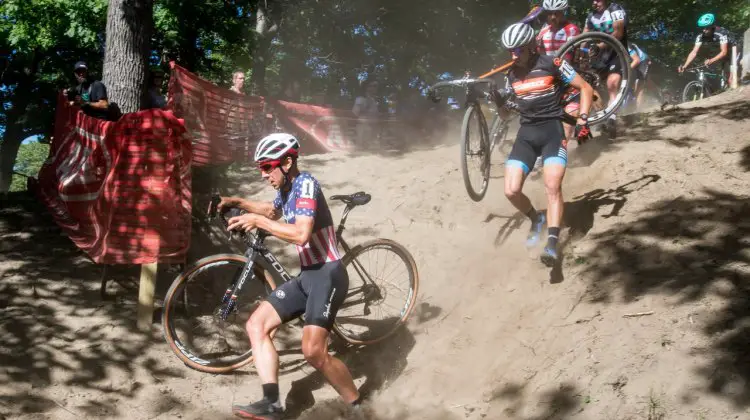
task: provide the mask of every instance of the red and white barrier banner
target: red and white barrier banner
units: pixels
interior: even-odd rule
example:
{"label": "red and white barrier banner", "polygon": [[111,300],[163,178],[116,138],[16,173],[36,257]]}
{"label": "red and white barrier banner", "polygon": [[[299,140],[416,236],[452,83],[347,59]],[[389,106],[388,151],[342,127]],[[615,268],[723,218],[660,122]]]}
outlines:
{"label": "red and white barrier banner", "polygon": [[191,221],[191,143],[182,121],[175,117],[171,111],[149,110],[126,114],[118,122],[108,122],[85,115],[76,107],[70,107],[62,93],[58,98],[54,140],[51,144],[49,157],[40,170],[36,193],[71,240],[97,263],[114,264],[141,264],[155,262],[182,262],[190,243]]}
{"label": "red and white barrier banner", "polygon": [[352,111],[329,108],[320,106],[283,101],[279,100],[272,103],[274,115],[278,118],[279,125],[282,129],[290,132],[296,136],[301,143],[301,153],[322,153],[336,151],[348,151],[353,150],[357,133],[358,119]]}
{"label": "red and white barrier banner", "polygon": [[193,165],[200,166],[227,163],[240,160],[250,161],[258,140],[271,132],[284,131],[296,135],[300,141],[302,154],[311,154],[364,149],[407,140],[410,127],[401,120],[387,116],[371,118],[357,117],[352,111],[239,94],[205,80],[172,62],[172,70],[169,85],[168,109],[172,109],[177,117],[184,119],[188,132],[192,135],[194,152]]}
{"label": "red and white barrier banner", "polygon": [[200,166],[228,163],[236,160],[251,159],[256,143],[266,133],[267,117],[264,111],[265,101],[263,97],[242,95],[220,87],[199,77],[173,62],[170,64],[172,69],[169,83],[167,108],[173,111],[175,115],[185,121],[185,125],[192,138],[193,144],[193,165]]}

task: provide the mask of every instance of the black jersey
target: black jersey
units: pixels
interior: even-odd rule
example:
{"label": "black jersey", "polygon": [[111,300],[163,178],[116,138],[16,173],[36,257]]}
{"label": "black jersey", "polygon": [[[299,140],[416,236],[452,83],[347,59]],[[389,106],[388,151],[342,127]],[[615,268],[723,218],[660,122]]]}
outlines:
{"label": "black jersey", "polygon": [[566,87],[577,74],[571,65],[565,61],[544,55],[536,55],[530,70],[521,69],[513,66],[508,74],[509,85],[516,98],[515,102],[521,115],[521,124],[562,118],[563,108],[561,100]]}

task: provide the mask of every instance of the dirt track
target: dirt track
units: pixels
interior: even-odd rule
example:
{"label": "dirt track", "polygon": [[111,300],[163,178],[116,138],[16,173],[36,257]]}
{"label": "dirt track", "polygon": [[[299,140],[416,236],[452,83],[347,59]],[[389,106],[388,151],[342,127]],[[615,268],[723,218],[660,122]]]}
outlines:
{"label": "dirt track", "polygon": [[[418,307],[408,328],[384,344],[341,355],[353,367],[357,384],[373,394],[367,411],[372,419],[709,419],[750,418],[750,293],[750,122],[750,89],[707,99],[698,105],[645,116],[614,142],[599,138],[579,149],[572,145],[570,167],[564,186],[566,201],[562,268],[549,272],[522,245],[529,222],[514,213],[502,194],[501,165],[497,164],[487,197],[479,204],[468,199],[461,181],[456,141],[402,154],[307,157],[303,165],[319,177],[327,195],[365,190],[373,195],[372,203],[351,213],[347,237],[357,241],[381,235],[401,242],[415,255],[422,279]],[[224,376],[206,375],[187,369],[168,351],[156,323],[150,336],[134,330],[135,290],[115,285],[109,288],[116,298],[102,302],[98,290],[101,271],[76,251],[32,201],[0,209],[0,276],[0,368],[0,413],[9,418],[38,419],[98,418],[157,419],[228,419],[232,402],[258,398],[260,389],[251,369]],[[281,358],[287,367],[280,386],[291,415],[306,419],[332,419],[345,415],[332,390],[294,354]],[[544,208],[543,187],[537,174],[525,187],[537,207]],[[122,279],[136,276],[132,269],[117,273]],[[256,192],[258,182],[249,182],[244,191]],[[336,217],[342,208],[331,205]],[[265,189],[256,196],[269,197]]]}

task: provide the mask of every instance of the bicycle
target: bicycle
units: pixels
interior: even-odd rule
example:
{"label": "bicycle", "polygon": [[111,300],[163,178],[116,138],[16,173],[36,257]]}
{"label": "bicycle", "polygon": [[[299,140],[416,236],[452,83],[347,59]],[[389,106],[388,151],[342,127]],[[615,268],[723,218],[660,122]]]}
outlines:
{"label": "bicycle", "polygon": [[[489,184],[492,151],[497,147],[501,148],[508,143],[510,124],[518,114],[506,119],[499,118],[496,108],[491,111],[495,114],[489,129],[479,100],[486,99],[490,105],[494,105],[489,93],[497,89],[497,83],[489,77],[508,71],[514,62],[509,62],[476,78],[465,77],[460,79],[439,82],[429,87],[427,93],[430,99],[437,102],[441,99],[436,93],[438,89],[450,87],[465,87],[466,98],[464,102],[465,111],[461,132],[461,170],[467,192],[473,201],[481,201],[485,195]],[[594,99],[589,115],[589,126],[593,127],[603,122],[619,109],[633,83],[633,72],[629,65],[629,56],[626,50],[618,40],[610,35],[599,32],[588,32],[568,40],[556,53],[556,58],[573,57],[572,64],[576,71],[595,89]],[[625,69],[618,93],[614,100],[609,103],[603,99],[608,96],[606,82],[600,75],[602,53],[608,50],[616,54],[621,68]],[[477,188],[473,185],[468,166],[468,160],[474,156],[478,157],[481,180]],[[472,125],[479,134],[479,145],[475,148],[470,144]],[[563,115],[564,122],[575,125],[577,119],[567,114]],[[488,91],[481,91],[476,88],[481,85],[486,85]],[[604,49],[599,45],[603,43]]]}
{"label": "bicycle", "polygon": [[[694,80],[688,83],[683,90],[682,95],[683,102],[698,100],[708,97],[721,92],[727,88],[727,81],[722,71],[719,74],[703,71],[709,67],[705,65],[700,65],[683,71],[686,72],[696,73],[698,80]],[[720,82],[720,89],[716,91],[711,87],[711,83],[709,83],[708,78],[718,78]]]}
{"label": "bicycle", "polygon": [[[188,367],[207,373],[224,373],[246,366],[252,359],[252,352],[244,327],[246,321],[262,300],[280,284],[293,278],[263,242],[270,234],[257,228],[255,233],[237,233],[247,247],[244,254],[217,254],[200,259],[175,278],[165,297],[162,318],[163,333],[171,349]],[[351,247],[342,236],[349,212],[356,207],[367,204],[372,198],[369,194],[358,192],[350,195],[334,195],[329,199],[342,201],[346,205],[336,231],[337,243],[344,252],[343,262],[349,274],[349,292],[336,317],[333,332],[350,345],[367,345],[382,341],[404,324],[413,310],[418,291],[419,279],[416,264],[411,254],[401,245],[392,240],[379,238]],[[405,275],[396,280],[395,291],[386,289],[379,281],[378,273],[371,271],[373,265],[362,263],[366,256],[383,252],[405,268]],[[219,197],[214,195],[209,206],[208,219],[216,219]],[[389,308],[395,312],[377,320],[367,319],[374,311],[382,315]],[[196,348],[215,338],[217,344],[204,351]],[[224,227],[228,225],[225,212],[218,216]],[[256,267],[261,268],[270,275],[256,276]],[[392,295],[399,300],[385,300]],[[277,328],[271,335],[276,338]],[[198,282],[207,277],[208,281]]]}

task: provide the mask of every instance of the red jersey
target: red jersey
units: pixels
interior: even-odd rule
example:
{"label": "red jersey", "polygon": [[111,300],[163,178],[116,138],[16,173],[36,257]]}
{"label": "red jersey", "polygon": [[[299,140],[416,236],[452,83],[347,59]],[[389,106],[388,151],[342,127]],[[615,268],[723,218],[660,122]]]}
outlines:
{"label": "red jersey", "polygon": [[[546,55],[554,56],[557,51],[566,42],[571,38],[581,34],[581,30],[574,24],[569,22],[556,32],[554,32],[549,24],[545,24],[537,36],[537,41],[540,53]],[[564,57],[569,60],[572,57]]]}

